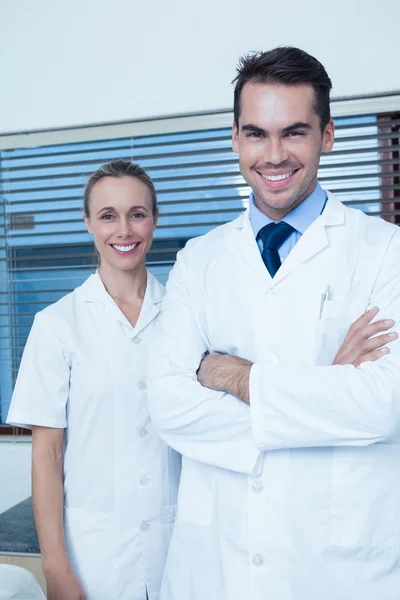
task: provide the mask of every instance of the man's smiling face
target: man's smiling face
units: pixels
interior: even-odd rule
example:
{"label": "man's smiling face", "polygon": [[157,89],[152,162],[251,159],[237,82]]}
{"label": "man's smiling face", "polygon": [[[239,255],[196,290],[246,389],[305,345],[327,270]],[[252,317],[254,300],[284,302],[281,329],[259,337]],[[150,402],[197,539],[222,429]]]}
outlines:
{"label": "man's smiling face", "polygon": [[320,118],[314,111],[314,91],[311,85],[305,84],[293,85],[269,84],[249,82],[243,88],[240,100],[240,114],[238,126],[233,125],[233,150],[238,152],[241,173],[254,192],[257,207],[274,220],[280,220],[304,200],[315,188],[321,152],[328,152],[332,149],[334,138],[334,128],[332,120],[321,132]]}

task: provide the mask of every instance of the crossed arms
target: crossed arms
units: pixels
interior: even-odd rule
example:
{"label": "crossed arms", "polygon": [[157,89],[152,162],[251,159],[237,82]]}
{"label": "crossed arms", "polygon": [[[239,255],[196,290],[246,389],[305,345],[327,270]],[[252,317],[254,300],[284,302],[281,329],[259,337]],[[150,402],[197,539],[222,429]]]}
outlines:
{"label": "crossed arms", "polygon": [[[393,344],[391,353],[379,353],[380,360],[357,363],[354,353],[360,329],[360,319],[353,327],[332,366],[297,366],[263,363],[252,364],[233,357],[209,355],[203,358],[207,349],[198,327],[189,292],[187,267],[184,254],[179,257],[170,279],[149,362],[149,408],[155,427],[168,444],[189,458],[230,470],[253,474],[257,471],[257,462],[260,452],[273,449],[341,445],[366,445],[382,441],[400,432],[400,344]],[[399,236],[394,236],[370,299],[371,303],[380,307],[382,315],[397,318],[400,313],[400,276],[398,266],[400,251]],[[372,333],[371,313],[361,319],[362,331]],[[365,346],[363,355],[379,352],[377,348]],[[384,331],[384,324],[379,324],[378,331]]]}
{"label": "crossed arms", "polygon": [[[345,339],[334,360],[332,365],[352,365],[358,368],[363,362],[375,361],[391,351],[388,345],[399,337],[397,332],[381,333],[393,327],[396,323],[391,319],[382,319],[372,323],[372,319],[378,314],[379,309],[375,307],[368,311],[353,323]],[[218,391],[222,391],[232,395],[250,405],[249,384],[250,374],[253,363],[244,359],[228,355],[213,353],[204,355],[197,373],[198,381],[205,387]]]}

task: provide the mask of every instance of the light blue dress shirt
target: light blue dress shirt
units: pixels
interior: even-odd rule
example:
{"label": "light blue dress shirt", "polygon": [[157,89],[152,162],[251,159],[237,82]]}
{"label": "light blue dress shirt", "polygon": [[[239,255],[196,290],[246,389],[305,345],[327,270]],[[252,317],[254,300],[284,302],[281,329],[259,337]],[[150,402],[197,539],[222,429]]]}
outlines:
{"label": "light blue dress shirt", "polygon": [[[312,193],[300,204],[295,209],[288,213],[282,221],[286,222],[296,230],[285,241],[278,250],[282,262],[286,258],[307,228],[313,223],[322,212],[325,206],[327,198],[326,193],[317,182],[316,186]],[[274,221],[258,209],[254,201],[254,193],[252,192],[249,199],[250,213],[250,219],[252,227],[260,252],[263,250],[263,244],[261,239],[257,239],[257,236],[262,227]]]}

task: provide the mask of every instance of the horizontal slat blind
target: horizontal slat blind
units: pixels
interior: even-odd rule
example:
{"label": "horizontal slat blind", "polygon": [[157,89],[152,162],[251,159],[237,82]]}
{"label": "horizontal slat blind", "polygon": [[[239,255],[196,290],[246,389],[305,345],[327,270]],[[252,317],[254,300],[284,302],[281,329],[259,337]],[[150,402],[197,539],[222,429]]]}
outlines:
{"label": "horizontal slat blind", "polygon": [[[231,130],[225,128],[201,131],[0,151],[0,369],[1,419],[5,419],[22,351],[35,313],[81,284],[93,269],[95,264],[91,238],[85,229],[82,218],[83,187],[88,175],[105,162],[119,158],[133,160],[146,169],[155,182],[160,208],[160,218],[153,245],[148,258],[149,267],[164,281],[179,249],[193,236],[201,235],[218,225],[233,219],[247,207],[250,190],[240,174],[236,155],[231,151]],[[400,115],[371,116],[336,119],[336,140],[333,152],[322,157],[319,179],[323,187],[337,193],[344,202],[368,213],[394,221],[400,214],[400,207],[397,201],[400,193],[398,129],[400,125]]]}

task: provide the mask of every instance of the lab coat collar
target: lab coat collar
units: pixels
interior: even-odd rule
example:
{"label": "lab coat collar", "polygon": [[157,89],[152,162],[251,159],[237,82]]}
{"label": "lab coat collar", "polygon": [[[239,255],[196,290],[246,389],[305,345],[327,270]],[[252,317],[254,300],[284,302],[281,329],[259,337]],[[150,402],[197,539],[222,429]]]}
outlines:
{"label": "lab coat collar", "polygon": [[[77,291],[78,291],[80,301],[105,305],[107,314],[113,317],[123,325],[133,329],[131,324],[108,293],[97,270],[96,273],[92,274]],[[147,284],[144,299],[138,320],[134,329],[134,336],[138,335],[159,313],[162,299],[164,292],[164,286],[147,270]]]}
{"label": "lab coat collar", "polygon": [[272,280],[263,263],[257,243],[255,239],[250,220],[250,212],[249,208],[232,223],[232,228],[240,230],[241,252],[245,258],[269,286],[274,285],[283,279],[293,271],[296,267],[305,262],[314,256],[329,244],[326,228],[330,227],[343,225],[346,220],[345,207],[336,196],[328,192],[328,198],[324,211],[312,224],[301,237],[280,268]]}
{"label": "lab coat collar", "polygon": [[142,306],[139,317],[134,330],[135,336],[139,334],[158,314],[161,308],[161,303],[165,290],[164,286],[147,270],[147,286]]}
{"label": "lab coat collar", "polygon": [[109,296],[101,279],[97,270],[94,274],[90,275],[88,279],[76,290],[80,301],[97,303],[107,305],[108,299]]}

